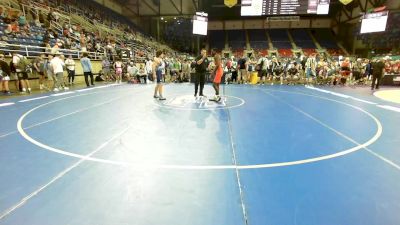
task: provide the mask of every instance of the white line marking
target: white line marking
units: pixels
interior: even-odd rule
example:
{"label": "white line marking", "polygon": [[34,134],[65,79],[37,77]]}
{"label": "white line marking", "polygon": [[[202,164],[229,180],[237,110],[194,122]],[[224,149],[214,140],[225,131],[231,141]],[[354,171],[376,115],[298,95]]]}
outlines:
{"label": "white line marking", "polygon": [[41,96],[43,97],[39,97],[27,99],[19,101],[20,103],[33,101],[36,100],[48,98],[50,96]]}
{"label": "white line marking", "polygon": [[365,148],[366,150],[367,151],[373,155],[379,158],[385,162],[398,169],[399,170],[400,170],[400,166],[395,163],[392,161],[384,157],[373,151],[368,148]]}
{"label": "white line marking", "polygon": [[352,97],[350,98],[356,101],[359,101],[365,103],[373,105],[377,105],[377,103],[365,100],[354,97]]}
{"label": "white line marking", "polygon": [[9,105],[13,105],[16,103],[10,102],[6,103],[2,103],[1,102],[0,107],[11,106]]}
{"label": "white line marking", "polygon": [[67,92],[63,92],[55,94],[50,95],[52,96],[61,96],[76,93],[73,91],[69,91]]}
{"label": "white line marking", "polygon": [[92,90],[94,90],[94,88],[87,88],[83,89],[77,90],[77,92],[84,92]]}
{"label": "white line marking", "polygon": [[331,94],[340,97],[353,99],[353,100],[369,104],[376,105],[377,103],[365,100],[351,96],[342,94],[340,93],[335,92],[326,90],[319,88],[314,87],[306,85],[305,87],[309,89],[314,90],[321,92]]}
{"label": "white line marking", "polygon": [[[295,106],[282,100],[278,97],[264,91],[263,92],[268,94],[269,95],[274,97],[283,103],[287,105],[306,116],[307,117],[315,121],[326,128],[332,131],[338,135],[353,143],[357,145],[360,145],[360,143],[359,143],[350,137],[333,128],[319,120],[311,115],[307,113]],[[400,166],[386,158],[373,151],[365,146],[364,149],[368,152],[394,167],[399,170],[400,170]]]}
{"label": "white line marking", "polygon": [[371,139],[364,143],[348,149],[328,155],[301,160],[266,164],[244,165],[237,166],[233,165],[184,165],[152,164],[132,164],[127,162],[102,159],[93,157],[89,157],[82,155],[55,148],[37,141],[29,136],[22,127],[22,123],[26,116],[35,110],[49,103],[38,106],[28,111],[19,118],[17,125],[18,131],[26,140],[46,150],[72,157],[103,163],[121,166],[128,166],[132,168],[155,169],[164,169],[187,170],[207,170],[246,169],[255,169],[276,167],[289,166],[310,163],[334,158],[346,155],[360,150],[368,146],[377,141],[382,134],[382,125],[377,118],[367,111],[359,107],[340,101],[316,95],[307,94],[300,92],[289,92],[287,93],[298,94],[318,98],[323,99],[345,105],[358,110],[364,113],[373,119],[377,127],[377,130],[375,134]]}
{"label": "white line marking", "polygon": [[230,138],[232,154],[232,161],[236,168],[235,169],[236,177],[238,185],[240,198],[243,216],[245,225],[248,225],[248,218],[245,204],[244,203],[244,193],[242,187],[239,170],[238,171],[238,166],[236,154],[235,145],[233,137],[233,131],[231,123],[231,118],[230,114],[229,109],[227,109],[228,117],[228,130]]}
{"label": "white line marking", "polygon": [[345,98],[350,98],[350,96],[338,93],[334,92],[330,92],[330,94],[340,97]]}
{"label": "white line marking", "polygon": [[400,108],[399,107],[395,107],[386,105],[377,105],[377,107],[378,107],[389,110],[393,111],[400,112]]}
{"label": "white line marking", "polygon": [[[64,170],[60,173],[51,179],[50,181],[22,199],[18,203],[1,213],[0,218],[0,220],[4,219],[6,216],[10,214],[17,209],[21,207],[25,204],[32,198],[37,195],[52,184],[63,177],[65,175],[73,169],[75,168],[85,161],[85,158],[83,158],[78,161],[71,166]],[[115,135],[107,141],[102,144],[93,151],[90,153],[85,156],[89,157],[101,150],[111,142],[126,132],[129,128],[129,126],[123,130]]]}

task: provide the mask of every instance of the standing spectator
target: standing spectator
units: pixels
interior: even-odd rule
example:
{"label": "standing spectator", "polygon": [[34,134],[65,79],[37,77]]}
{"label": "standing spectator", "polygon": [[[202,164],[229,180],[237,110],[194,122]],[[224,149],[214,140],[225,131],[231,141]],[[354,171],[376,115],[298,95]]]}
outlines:
{"label": "standing spectator", "polygon": [[22,93],[25,93],[27,90],[29,94],[30,92],[31,94],[31,88],[28,79],[29,61],[26,57],[19,54],[15,52],[13,52],[13,56],[12,61],[13,64],[16,69],[17,76],[21,86],[22,86]]}
{"label": "standing spectator", "polygon": [[55,78],[54,83],[54,91],[57,92],[62,89],[66,90],[70,89],[64,85],[64,70],[63,68],[65,65],[61,58],[60,57],[60,53],[56,53],[54,58],[51,60],[51,64],[54,76],[52,77]]}
{"label": "standing spectator", "polygon": [[115,62],[113,66],[115,71],[116,79],[116,83],[121,83],[122,78],[123,64],[120,58],[118,57]]}
{"label": "standing spectator", "polygon": [[183,64],[182,65],[182,81],[188,81],[190,77],[190,65],[188,61],[189,60],[184,60]]}
{"label": "standing spectator", "polygon": [[110,67],[111,65],[107,57],[105,56],[103,56],[102,65],[102,72],[104,77],[105,83],[111,82],[111,71]]}
{"label": "standing spectator", "polygon": [[88,55],[85,51],[85,53],[83,53],[83,56],[80,61],[81,61],[82,71],[83,69],[85,80],[85,84],[86,82],[87,87],[90,87],[88,77],[90,76],[91,85],[94,86],[94,81],[92,71],[92,67],[90,59],[89,60]]}
{"label": "standing spectator", "polygon": [[44,53],[40,54],[37,58],[35,58],[33,65],[34,72],[38,74],[39,78],[39,89],[42,90],[43,90],[44,86],[45,74],[45,67],[44,62],[45,64],[44,57]]}
{"label": "standing spectator", "polygon": [[317,76],[316,75],[316,69],[317,63],[315,57],[317,55],[313,54],[307,59],[305,63],[305,67],[306,71],[305,70],[306,76],[306,82],[308,83],[312,81],[313,77]]}
{"label": "standing spectator", "polygon": [[147,72],[146,72],[144,64],[140,64],[140,66],[137,77],[140,82],[140,83],[145,84],[147,83]]}
{"label": "standing spectator", "polygon": [[151,81],[155,81],[151,78],[153,77],[152,74],[152,65],[153,63],[151,59],[148,59],[146,62],[146,64],[145,69],[148,76],[148,79]]}
{"label": "standing spectator", "polygon": [[259,70],[259,77],[261,78],[260,80],[260,84],[264,85],[265,84],[265,80],[267,75],[267,72],[269,68],[269,62],[267,58],[263,56],[262,55],[258,61],[257,66],[256,65],[258,72]]}
{"label": "standing spectator", "polygon": [[132,62],[130,62],[127,67],[127,71],[130,77],[138,78],[137,77],[138,73],[138,69],[136,65]]}
{"label": "standing spectator", "polygon": [[45,62],[45,68],[47,79],[47,87],[50,88],[55,88],[54,86],[55,78],[52,67],[51,62],[52,58],[53,60],[53,55],[49,54],[48,57],[48,58]]}
{"label": "standing spectator", "polygon": [[75,62],[72,57],[72,55],[69,55],[69,56],[65,62],[66,70],[67,68],[68,78],[68,83],[69,85],[73,85],[74,84],[75,72]]}
{"label": "standing spectator", "polygon": [[384,73],[385,68],[385,64],[382,59],[379,59],[375,61],[377,62],[372,63],[373,70],[372,77],[372,81],[371,90],[378,89],[379,89],[380,81]]}
{"label": "standing spectator", "polygon": [[238,60],[238,71],[239,69],[238,83],[247,83],[248,79],[247,70],[248,72],[248,61],[246,57],[244,55],[242,58]]}
{"label": "standing spectator", "polygon": [[8,84],[9,83],[11,71],[9,66],[7,62],[6,62],[3,54],[1,52],[0,57],[0,79],[3,93],[7,95],[11,95]]}

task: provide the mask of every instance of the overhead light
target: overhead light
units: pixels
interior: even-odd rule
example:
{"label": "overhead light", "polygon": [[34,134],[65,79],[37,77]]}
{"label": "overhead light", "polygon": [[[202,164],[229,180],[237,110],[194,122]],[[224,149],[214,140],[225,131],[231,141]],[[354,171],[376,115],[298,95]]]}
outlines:
{"label": "overhead light", "polygon": [[174,20],[176,20],[176,17],[174,17]]}
{"label": "overhead light", "polygon": [[163,16],[162,18],[161,16],[161,20],[164,20]]}

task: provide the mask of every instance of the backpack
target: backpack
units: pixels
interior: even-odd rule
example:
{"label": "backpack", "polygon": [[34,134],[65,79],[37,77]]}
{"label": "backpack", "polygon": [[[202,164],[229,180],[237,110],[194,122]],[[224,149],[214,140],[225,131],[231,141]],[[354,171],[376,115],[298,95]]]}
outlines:
{"label": "backpack", "polygon": [[27,58],[27,57],[24,56],[20,57],[18,56],[20,59],[16,67],[16,68],[21,70],[22,71],[26,72],[28,70],[30,66],[30,62]]}

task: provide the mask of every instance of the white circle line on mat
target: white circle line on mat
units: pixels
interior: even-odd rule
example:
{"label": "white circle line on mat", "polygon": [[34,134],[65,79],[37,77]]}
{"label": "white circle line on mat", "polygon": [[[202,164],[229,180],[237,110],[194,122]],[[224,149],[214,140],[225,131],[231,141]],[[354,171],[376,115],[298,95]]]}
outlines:
{"label": "white circle line on mat", "polygon": [[351,107],[360,111],[372,118],[377,127],[375,135],[366,142],[345,150],[332,154],[300,160],[263,164],[235,165],[181,165],[159,164],[135,164],[127,162],[110,160],[86,156],[79,154],[73,153],[60,149],[49,146],[38,141],[29,136],[22,127],[23,120],[32,112],[46,105],[69,98],[78,97],[79,95],[56,100],[37,106],[28,111],[20,117],[17,123],[17,128],[22,137],[33,144],[51,152],[58,153],[63,155],[77,158],[90,161],[114,165],[123,166],[140,169],[162,169],[185,170],[218,170],[237,169],[241,170],[248,169],[256,169],[278,167],[290,166],[311,163],[339,157],[358,151],[372,144],[378,140],[381,135],[383,130],[381,122],[373,115],[367,111],[359,107],[347,103],[332,99],[315,95],[307,94],[300,92],[294,92],[284,91],[286,92],[296,94],[305,95],[330,101],[339,103]]}
{"label": "white circle line on mat", "polygon": [[[220,110],[236,108],[241,106],[245,104],[245,100],[241,98],[234,96],[225,95],[220,97],[225,97],[237,99],[241,102],[240,103],[236,105],[228,106],[217,107],[209,108],[191,108],[177,107],[164,104],[160,104],[154,103],[156,105],[162,108],[174,109],[178,110],[193,111],[202,111],[206,110],[210,111],[215,110]],[[175,96],[178,97],[180,96]]]}

